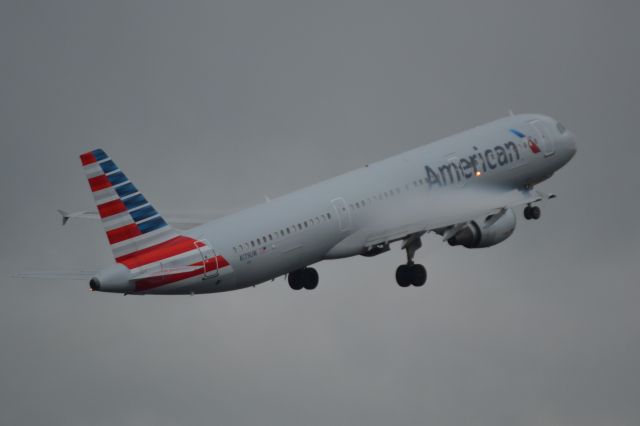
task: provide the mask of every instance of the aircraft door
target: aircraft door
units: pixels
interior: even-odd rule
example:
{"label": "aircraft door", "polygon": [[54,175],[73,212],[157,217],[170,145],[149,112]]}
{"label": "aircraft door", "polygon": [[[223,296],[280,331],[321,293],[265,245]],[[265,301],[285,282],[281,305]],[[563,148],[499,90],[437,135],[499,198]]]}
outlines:
{"label": "aircraft door", "polygon": [[534,136],[542,151],[545,157],[555,154],[555,148],[553,142],[553,140],[549,137],[544,124],[538,120],[534,120],[529,123],[535,132]]}
{"label": "aircraft door", "polygon": [[343,198],[339,197],[332,200],[331,203],[337,215],[339,223],[339,227],[340,231],[348,231],[351,227],[351,222],[350,213],[345,201]]}
{"label": "aircraft door", "polygon": [[198,250],[202,258],[204,267],[204,279],[216,277],[219,275],[218,266],[217,256],[215,252],[207,240],[202,239],[194,242],[194,244]]}

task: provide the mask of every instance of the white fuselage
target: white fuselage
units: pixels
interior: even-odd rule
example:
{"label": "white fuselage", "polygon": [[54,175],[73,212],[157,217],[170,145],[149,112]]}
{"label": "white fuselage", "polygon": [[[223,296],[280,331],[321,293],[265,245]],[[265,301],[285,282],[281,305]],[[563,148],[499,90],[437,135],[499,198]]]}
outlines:
{"label": "white fuselage", "polygon": [[[449,194],[459,194],[463,198],[467,189],[477,187],[512,189],[530,187],[546,179],[570,160],[575,152],[575,143],[569,131],[561,133],[555,120],[541,115],[517,115],[498,120],[369,165],[186,231],[184,235],[210,243],[216,254],[223,256],[229,263],[228,267],[204,276],[194,277],[154,289],[147,293],[164,294],[191,294],[227,291],[255,285],[326,259],[346,257],[361,254],[370,246],[400,239],[417,230],[431,230],[456,223],[454,206],[446,206]],[[537,153],[529,146],[526,138],[518,137],[511,129],[536,137],[541,152]],[[462,218],[469,212],[459,212]]]}

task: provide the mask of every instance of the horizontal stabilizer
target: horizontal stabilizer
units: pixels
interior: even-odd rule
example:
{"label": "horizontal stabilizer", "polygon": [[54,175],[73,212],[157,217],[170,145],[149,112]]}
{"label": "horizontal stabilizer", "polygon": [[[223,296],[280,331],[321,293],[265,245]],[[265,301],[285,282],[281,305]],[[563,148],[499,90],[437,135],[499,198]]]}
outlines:
{"label": "horizontal stabilizer", "polygon": [[45,271],[27,271],[14,274],[13,277],[18,278],[44,279],[65,280],[88,280],[96,274],[97,270],[66,270],[68,271],[54,270],[49,271],[43,270]]}
{"label": "horizontal stabilizer", "polygon": [[[198,218],[188,215],[173,214],[163,215],[168,223],[178,229],[184,230],[193,228],[207,222],[208,221],[216,219],[224,215],[213,216],[209,216],[208,219]],[[62,217],[62,226],[66,225],[70,219],[80,219],[99,220],[101,219],[97,211],[85,211],[69,212],[59,209],[58,211]]]}

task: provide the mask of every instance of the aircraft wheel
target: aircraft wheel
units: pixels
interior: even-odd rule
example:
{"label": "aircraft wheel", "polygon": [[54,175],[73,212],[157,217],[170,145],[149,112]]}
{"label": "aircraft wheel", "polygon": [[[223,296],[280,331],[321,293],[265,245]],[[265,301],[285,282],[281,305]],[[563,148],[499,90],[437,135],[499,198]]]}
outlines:
{"label": "aircraft wheel", "polygon": [[295,290],[299,290],[303,288],[303,282],[301,279],[299,271],[295,271],[288,274],[288,282],[291,289]]}
{"label": "aircraft wheel", "polygon": [[411,283],[412,276],[411,271],[411,265],[400,265],[396,271],[396,280],[399,286],[404,287],[408,287]]}
{"label": "aircraft wheel", "polygon": [[411,275],[411,282],[414,286],[419,287],[423,286],[427,280],[427,272],[424,266],[420,264],[411,265],[410,273]]}
{"label": "aircraft wheel", "polygon": [[530,220],[532,219],[531,212],[531,208],[530,206],[526,206],[523,213],[526,220]]}
{"label": "aircraft wheel", "polygon": [[308,290],[312,290],[316,288],[318,284],[319,280],[319,276],[317,271],[313,268],[306,268],[303,270],[304,280],[304,288]]}
{"label": "aircraft wheel", "polygon": [[537,206],[535,206],[530,208],[530,215],[531,219],[538,220],[541,216],[541,209]]}

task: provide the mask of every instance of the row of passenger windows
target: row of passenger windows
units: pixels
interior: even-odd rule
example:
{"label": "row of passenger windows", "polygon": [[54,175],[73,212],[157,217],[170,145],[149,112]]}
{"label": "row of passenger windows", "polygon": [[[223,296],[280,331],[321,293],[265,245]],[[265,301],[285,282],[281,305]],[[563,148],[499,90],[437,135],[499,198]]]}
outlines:
{"label": "row of passenger windows", "polygon": [[[256,239],[238,245],[233,248],[236,253],[244,252],[267,244],[268,243],[284,237],[292,233],[318,224],[332,218],[330,213],[326,213],[290,226],[260,237]],[[374,195],[365,199],[349,205],[351,211],[370,205],[374,201],[379,201],[401,193],[402,189],[399,187]],[[412,182],[413,187],[418,187],[427,183],[427,179],[423,178]],[[406,184],[404,188],[408,192],[411,188],[411,184]]]}
{"label": "row of passenger windows", "polygon": [[234,252],[239,253],[263,246],[270,242],[278,240],[298,231],[314,226],[331,219],[331,213],[327,213],[310,218],[304,221],[265,235],[253,240],[240,244],[234,247]]}
{"label": "row of passenger windows", "polygon": [[[397,187],[397,188],[377,194],[357,202],[349,205],[351,211],[357,209],[362,208],[373,203],[373,201],[379,201],[401,193],[402,191],[401,187]],[[418,187],[427,183],[426,178],[413,181],[413,187]],[[407,184],[403,187],[405,191],[409,191],[411,188],[411,184]]]}

